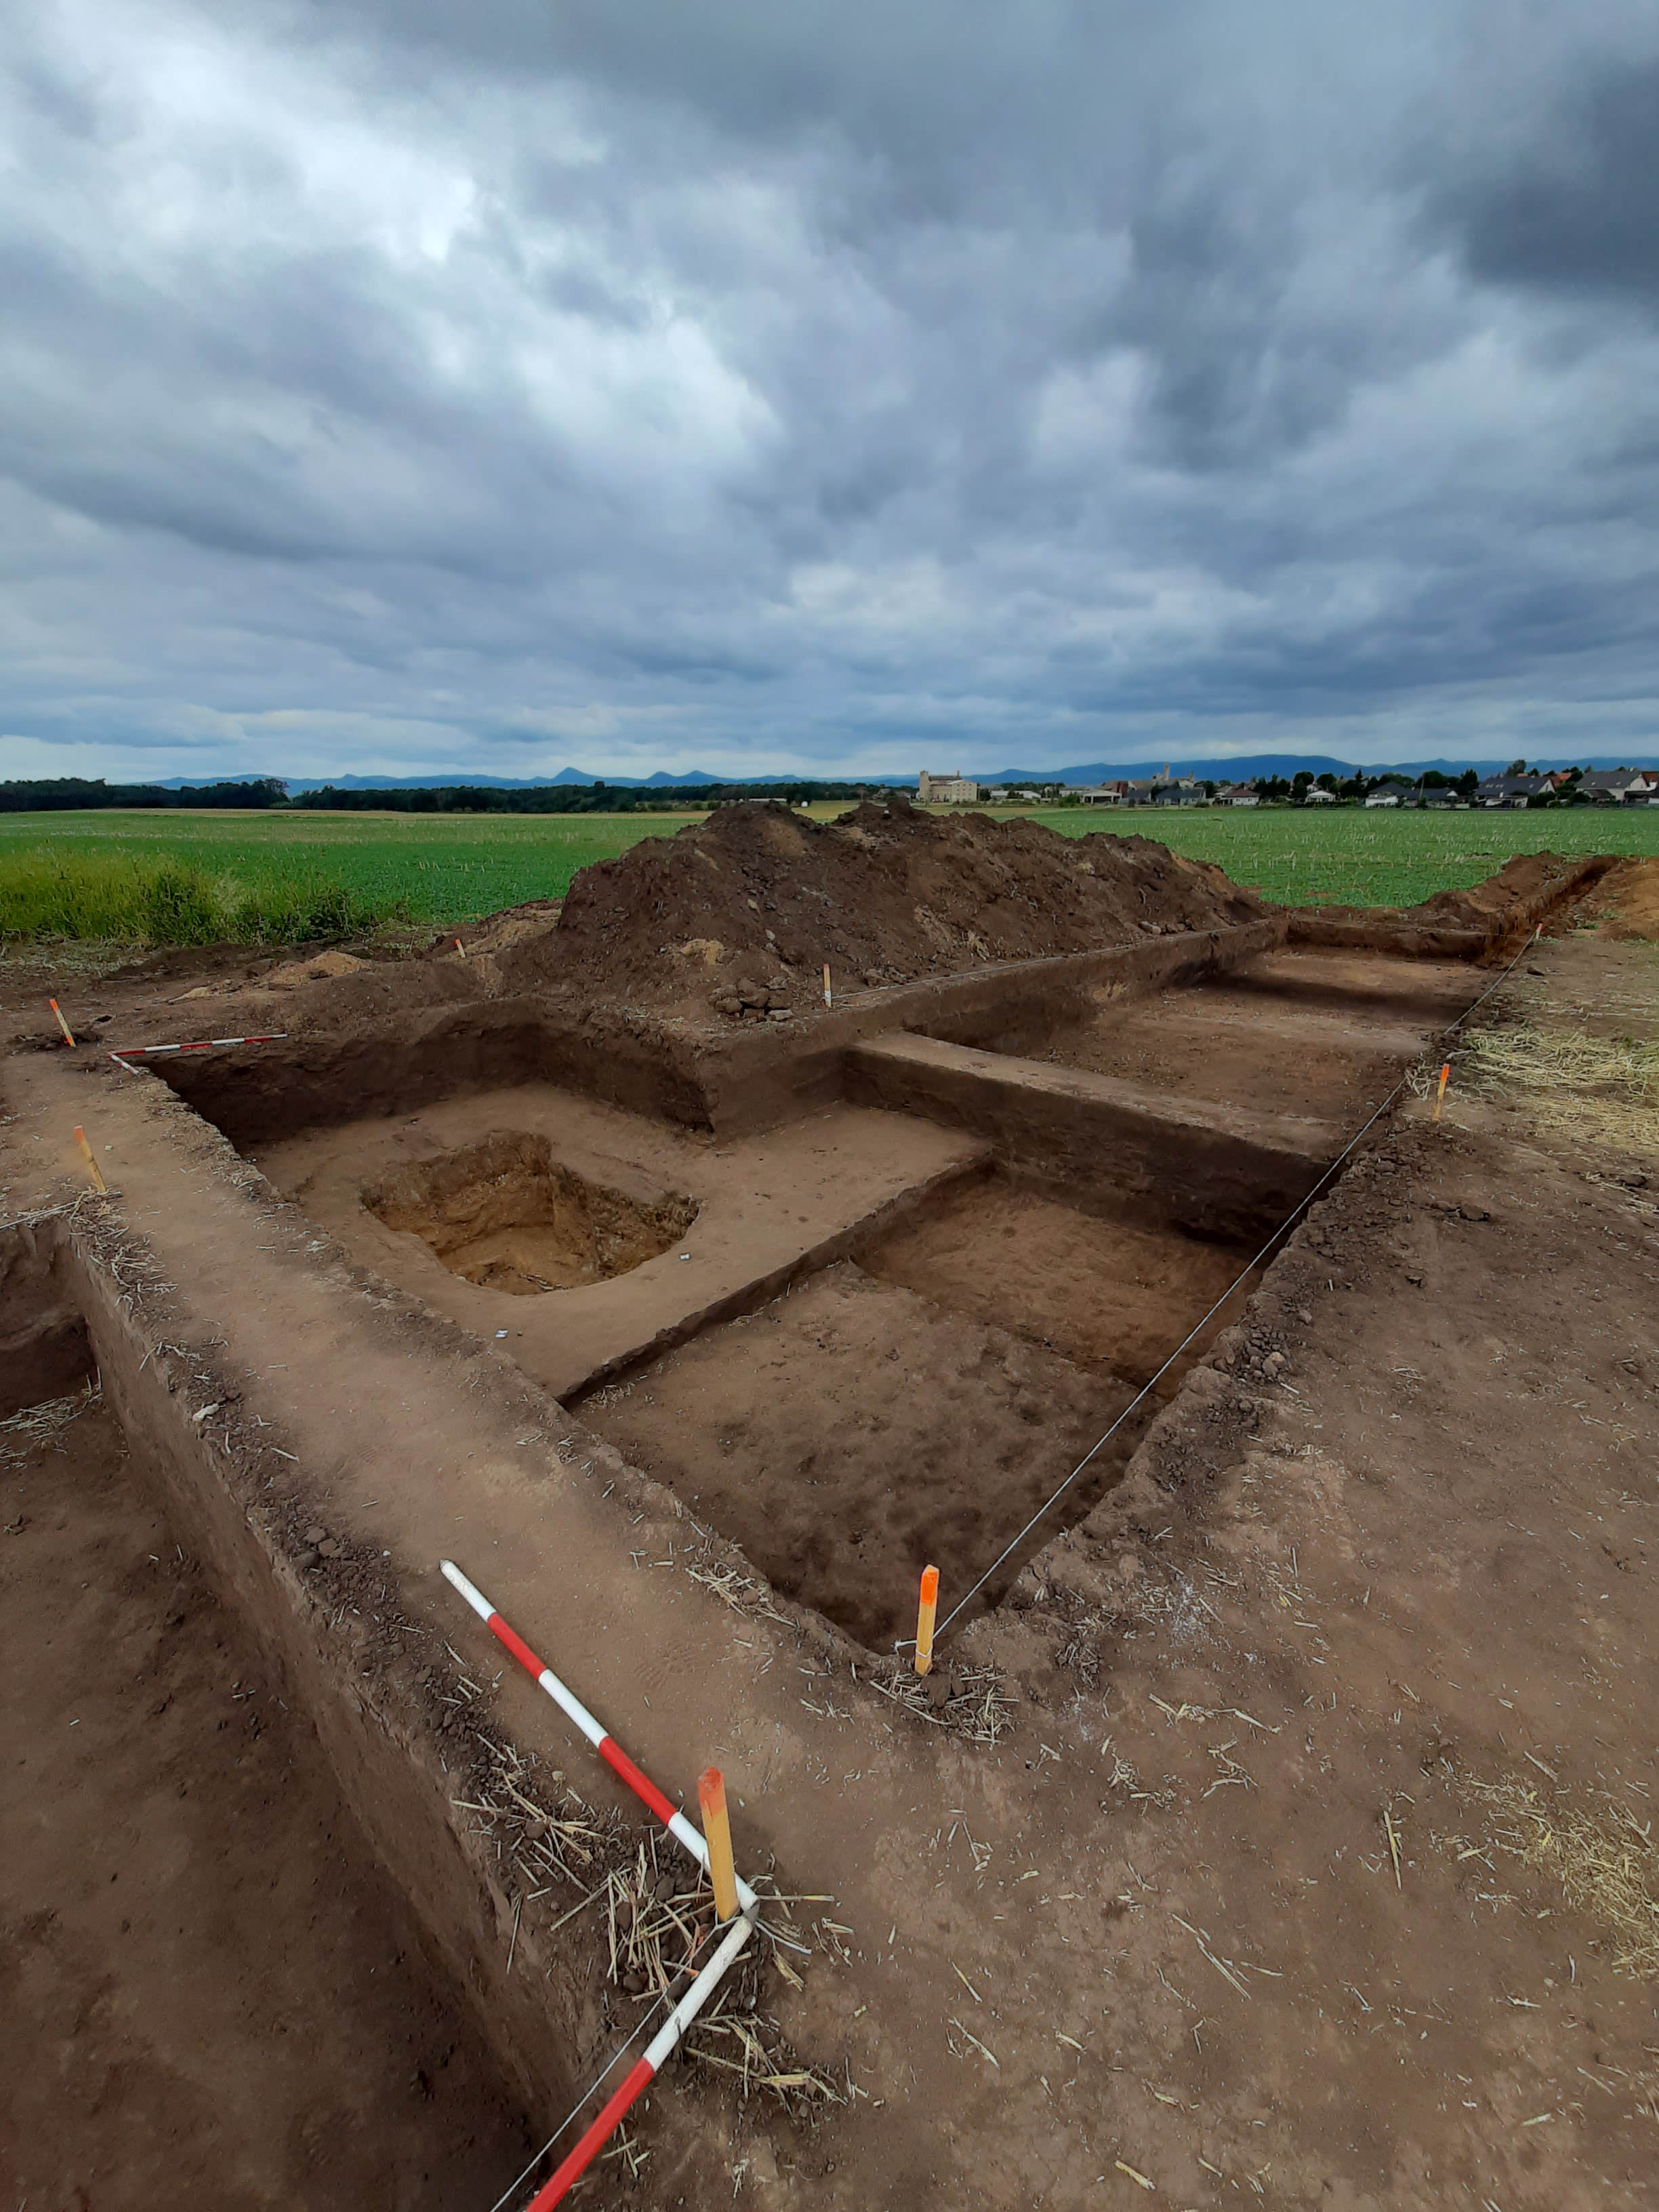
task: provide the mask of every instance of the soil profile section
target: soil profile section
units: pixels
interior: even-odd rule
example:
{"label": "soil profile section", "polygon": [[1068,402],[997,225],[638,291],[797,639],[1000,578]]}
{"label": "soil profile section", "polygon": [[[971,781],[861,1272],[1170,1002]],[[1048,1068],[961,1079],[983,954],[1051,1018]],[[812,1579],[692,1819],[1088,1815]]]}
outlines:
{"label": "soil profile section", "polygon": [[486,2044],[368,1847],[304,1718],[245,1626],[218,1602],[135,1473],[109,1403],[84,1390],[43,1404],[0,1437],[0,1649],[9,1684],[0,1727],[8,1788],[0,1804],[0,2057],[9,2122],[0,2169],[16,2202],[96,2203],[102,2212],[148,2212],[161,2203],[421,2212],[492,2201],[525,2162],[526,2133]]}
{"label": "soil profile section", "polygon": [[148,1341],[100,1252],[98,1231],[61,1218],[47,1225],[61,1240],[62,1279],[79,1295],[106,1402],[118,1422],[139,1478],[188,1553],[199,1559],[217,1599],[263,1652],[269,1674],[292,1710],[307,1717],[340,1792],[392,1890],[399,1893],[442,1974],[532,2125],[563,2110],[573,2089],[550,1990],[541,1975],[509,1977],[495,1934],[498,1917],[482,1871],[458,1827],[434,1728],[413,1680],[397,1668],[376,1670],[372,1697],[362,1662],[362,1626],[319,1609],[286,1557],[273,1547],[274,1529],[264,1497],[236,1461],[216,1449],[213,1425],[191,1419],[179,1346]]}
{"label": "soil profile section", "polygon": [[54,1227],[22,1223],[0,1232],[0,1420],[43,1400],[62,1395],[94,1372],[94,1354],[80,1303],[64,1268],[62,1240]]}
{"label": "soil profile section", "polygon": [[1006,1164],[1097,1202],[1109,1200],[1139,1215],[1224,1241],[1260,1240],[1291,1216],[1340,1148],[1343,1133],[1328,1124],[1248,1113],[1231,1105],[1178,1099],[1119,1080],[918,1036],[874,1042],[849,1055],[848,1087],[866,1103],[921,1114],[990,1139]]}

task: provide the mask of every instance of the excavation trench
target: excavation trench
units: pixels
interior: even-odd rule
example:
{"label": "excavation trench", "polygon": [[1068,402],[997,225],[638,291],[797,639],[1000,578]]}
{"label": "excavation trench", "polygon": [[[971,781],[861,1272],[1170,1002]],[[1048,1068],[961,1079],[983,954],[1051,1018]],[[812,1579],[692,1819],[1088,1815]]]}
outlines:
{"label": "excavation trench", "polygon": [[11,1347],[0,1443],[0,1647],[10,1686],[0,1742],[14,1784],[0,1812],[0,2039],[14,2126],[0,2164],[21,2196],[142,2210],[170,2196],[216,2203],[415,2207],[491,2201],[526,2162],[532,2127],[561,2107],[571,2087],[545,1997],[501,1987],[491,1905],[416,1720],[394,1726],[369,1700],[362,1652],[344,1620],[319,1611],[266,1540],[207,1427],[191,1419],[179,1346],[144,1343],[112,1275],[62,1216],[0,1235],[0,1333]]}
{"label": "excavation trench", "polygon": [[911,1010],[956,1034],[855,1033],[838,1056],[835,1104],[763,1133],[710,1139],[671,1115],[637,1113],[632,1082],[604,1103],[550,1081],[456,1085],[400,1112],[304,1126],[316,1097],[296,1085],[294,1128],[244,1146],[270,1180],[364,1266],[496,1347],[719,1534],[735,1541],[776,1588],[874,1651],[909,1633],[921,1566],[939,1565],[947,1594],[970,1589],[1065,1483],[1065,1494],[994,1570],[977,1603],[1000,1603],[1030,1555],[1090,1515],[1121,1478],[1149,1425],[1256,1285],[1259,1260],[1433,1030],[1468,1001],[1467,967],[1282,948],[1264,939],[1243,964],[1175,948],[1125,971],[1073,963],[1046,998],[1012,988],[915,999]]}

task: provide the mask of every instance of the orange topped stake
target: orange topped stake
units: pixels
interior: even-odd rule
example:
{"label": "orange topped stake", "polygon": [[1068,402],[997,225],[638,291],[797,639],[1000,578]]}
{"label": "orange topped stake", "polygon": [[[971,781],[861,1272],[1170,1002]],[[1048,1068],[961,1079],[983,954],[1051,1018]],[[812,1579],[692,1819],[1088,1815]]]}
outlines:
{"label": "orange topped stake", "polygon": [[915,1656],[916,1671],[924,1676],[931,1670],[940,1571],[935,1566],[929,1565],[923,1571],[921,1585]]}
{"label": "orange topped stake", "polygon": [[55,998],[50,998],[49,1003],[66,1042],[70,1048],[74,1048],[76,1041],[68,1024]]}
{"label": "orange topped stake", "polygon": [[732,1918],[738,1908],[732,1848],[723,1777],[719,1768],[710,1767],[701,1776],[698,1785],[699,1802],[717,1914],[721,1923]]}

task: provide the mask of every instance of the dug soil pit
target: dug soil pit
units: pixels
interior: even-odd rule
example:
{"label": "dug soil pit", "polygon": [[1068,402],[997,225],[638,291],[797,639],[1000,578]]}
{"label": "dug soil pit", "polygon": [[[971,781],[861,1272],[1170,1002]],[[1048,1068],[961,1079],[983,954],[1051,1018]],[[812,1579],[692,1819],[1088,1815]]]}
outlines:
{"label": "dug soil pit", "polygon": [[[1039,1191],[999,1180],[892,1233],[864,1261],[870,1272],[971,1318],[1010,1330],[1089,1369],[1099,1370],[1137,1388],[1149,1381],[1186,1334],[1218,1301],[1226,1300],[1188,1352],[1198,1358],[1210,1338],[1239,1315],[1256,1279],[1254,1274],[1227,1298],[1249,1256],[1235,1246],[1084,1213]],[[1182,1368],[1166,1377],[1167,1395],[1174,1395]]]}
{"label": "dug soil pit", "polygon": [[[669,1485],[696,1516],[737,1540],[781,1591],[817,1608],[873,1651],[914,1631],[916,1585],[923,1565],[938,1565],[946,1600],[965,1589],[1128,1403],[1133,1392],[1113,1375],[1096,1376],[1003,1328],[986,1328],[844,1262],[757,1312],[705,1333],[630,1382],[601,1389],[582,1404],[582,1418],[637,1467]],[[1109,1462],[1079,1510],[1099,1494]]]}
{"label": "dug soil pit", "polygon": [[528,1296],[603,1281],[628,1273],[673,1247],[696,1217],[697,1206],[689,1197],[670,1194],[653,1204],[643,1202],[556,1161],[544,1135],[498,1132],[480,1143],[401,1167],[363,1194],[363,1204],[386,1228],[419,1237],[445,1267],[472,1285]]}
{"label": "dug soil pit", "polygon": [[[843,1262],[751,1316],[708,1332],[630,1382],[592,1394],[582,1416],[638,1466],[670,1485],[696,1516],[737,1540],[780,1589],[817,1608],[873,1650],[911,1632],[921,1569],[939,1565],[946,1610],[963,1595],[1121,1415],[1189,1329],[1225,1294],[1244,1262],[1232,1249],[1082,1214],[1038,1193],[1000,1183],[971,1188],[881,1239],[861,1266]],[[1249,1294],[1249,1282],[1095,1457],[1029,1540],[1036,1547],[1085,1516],[1119,1478],[1146,1429],[1201,1347]],[[1003,1595],[1026,1554],[1018,1548],[986,1585],[988,1603]]]}
{"label": "dug soil pit", "polygon": [[8,1686],[0,1724],[6,1787],[0,1802],[0,2183],[9,2203],[144,2212],[166,2203],[240,2211],[303,2204],[313,2212],[489,2205],[521,2168],[532,2146],[481,2039],[421,1949],[410,1911],[378,1869],[310,1731],[241,1627],[219,1606],[135,1480],[114,1413],[84,1390],[0,1424],[0,1650]]}
{"label": "dug soil pit", "polygon": [[1399,998],[1401,963],[1315,953],[1279,955],[1238,983],[1220,982],[1104,1008],[1096,1018],[1057,1033],[1040,1055],[1049,1062],[1128,1082],[1170,1096],[1340,1127],[1352,1127],[1381,1102],[1429,1041],[1478,994],[1481,981],[1466,968],[1439,963],[1425,976],[1409,973],[1410,996]]}

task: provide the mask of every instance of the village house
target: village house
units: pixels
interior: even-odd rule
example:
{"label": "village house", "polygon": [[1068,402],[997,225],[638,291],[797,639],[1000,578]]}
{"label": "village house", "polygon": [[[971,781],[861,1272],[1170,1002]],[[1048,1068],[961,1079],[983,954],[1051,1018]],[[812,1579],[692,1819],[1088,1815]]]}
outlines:
{"label": "village house", "polygon": [[1577,781],[1579,793],[1599,803],[1626,804],[1659,804],[1659,773],[1650,770],[1620,768],[1613,770],[1588,770]]}

